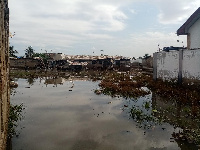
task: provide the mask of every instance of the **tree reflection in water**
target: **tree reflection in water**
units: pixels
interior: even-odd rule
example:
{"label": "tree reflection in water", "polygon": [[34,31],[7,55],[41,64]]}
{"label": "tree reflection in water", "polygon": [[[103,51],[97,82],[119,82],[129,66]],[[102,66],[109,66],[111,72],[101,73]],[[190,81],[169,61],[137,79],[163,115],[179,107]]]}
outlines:
{"label": "tree reflection in water", "polygon": [[[178,143],[179,147],[184,147],[188,146],[193,149],[197,149],[195,145],[199,145],[200,143],[200,115],[199,106],[193,104],[189,105],[183,104],[174,100],[174,101],[167,99],[166,97],[164,98],[154,93],[152,95],[152,109],[142,109],[146,107],[144,107],[146,105],[143,105],[143,107],[138,107],[134,106],[131,109],[130,113],[132,118],[138,123],[140,128],[142,127],[145,129],[152,129],[154,126],[163,124],[164,123],[169,123],[169,124],[174,126],[174,129],[179,128],[178,132],[173,132],[172,135],[172,139],[173,139]],[[188,144],[190,143],[195,143],[193,144]]]}

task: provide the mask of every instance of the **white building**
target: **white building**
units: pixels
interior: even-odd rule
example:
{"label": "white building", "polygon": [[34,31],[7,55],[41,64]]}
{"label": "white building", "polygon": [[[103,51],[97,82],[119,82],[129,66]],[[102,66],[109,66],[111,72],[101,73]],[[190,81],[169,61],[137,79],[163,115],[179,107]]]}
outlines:
{"label": "white building", "polygon": [[200,49],[200,6],[188,19],[177,31],[177,35],[187,35],[187,48],[190,49]]}
{"label": "white building", "polygon": [[188,19],[177,31],[177,35],[187,35],[187,49],[180,50],[182,49],[167,52],[163,51],[158,53],[154,53],[153,60],[153,69],[154,79],[171,80],[179,81],[180,83],[183,82],[196,83],[194,82],[200,83],[200,6]]}

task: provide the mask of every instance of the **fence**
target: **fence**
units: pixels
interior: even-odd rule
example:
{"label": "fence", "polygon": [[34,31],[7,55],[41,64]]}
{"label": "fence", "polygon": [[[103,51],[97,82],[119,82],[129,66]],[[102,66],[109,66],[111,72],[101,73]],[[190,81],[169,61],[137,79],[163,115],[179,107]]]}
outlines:
{"label": "fence", "polygon": [[189,83],[200,83],[200,49],[196,49],[198,50],[183,50],[175,51],[154,53],[154,57],[153,62],[154,74],[153,72],[154,79],[170,80],[174,80],[180,82],[180,83],[184,82]]}

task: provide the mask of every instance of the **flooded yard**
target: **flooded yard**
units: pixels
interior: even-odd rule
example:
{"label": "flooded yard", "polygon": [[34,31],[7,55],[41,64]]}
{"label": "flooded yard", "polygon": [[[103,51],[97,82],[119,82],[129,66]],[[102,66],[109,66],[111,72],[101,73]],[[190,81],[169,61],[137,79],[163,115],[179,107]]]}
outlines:
{"label": "flooded yard", "polygon": [[[98,89],[99,82],[93,82],[86,79],[68,79],[60,78],[54,79],[48,78],[26,79],[19,79],[17,81],[19,86],[15,90],[11,96],[11,103],[15,105],[23,104],[25,108],[22,113],[23,119],[18,122],[18,127],[16,128],[17,136],[13,136],[11,140],[11,149],[14,150],[95,150],[129,150],[133,149],[138,150],[163,150],[198,149],[197,146],[185,140],[180,139],[185,129],[181,115],[190,112],[191,107],[180,106],[176,103],[168,102],[151,92],[147,95],[136,99],[132,98],[113,97],[102,94],[98,95],[94,93],[95,89]],[[199,127],[195,120],[188,118],[186,121],[187,128],[191,123],[195,129]]]}

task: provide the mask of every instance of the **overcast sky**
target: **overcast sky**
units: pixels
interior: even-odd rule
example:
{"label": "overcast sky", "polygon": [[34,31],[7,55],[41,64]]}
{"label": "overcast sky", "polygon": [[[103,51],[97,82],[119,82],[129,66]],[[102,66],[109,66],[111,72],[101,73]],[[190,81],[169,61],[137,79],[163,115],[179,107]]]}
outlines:
{"label": "overcast sky", "polygon": [[[200,0],[9,0],[10,16],[10,32],[15,35],[10,40],[10,44],[18,51],[20,56],[24,55],[24,51],[28,46],[32,46],[35,52],[54,52],[59,53],[59,52],[70,55],[98,55],[102,53],[105,55],[119,55],[133,57],[143,56],[147,53],[151,55],[158,50],[158,44],[160,48],[167,46],[187,46],[186,36],[177,36],[176,31],[200,5]],[[178,39],[181,42],[177,42]]]}

